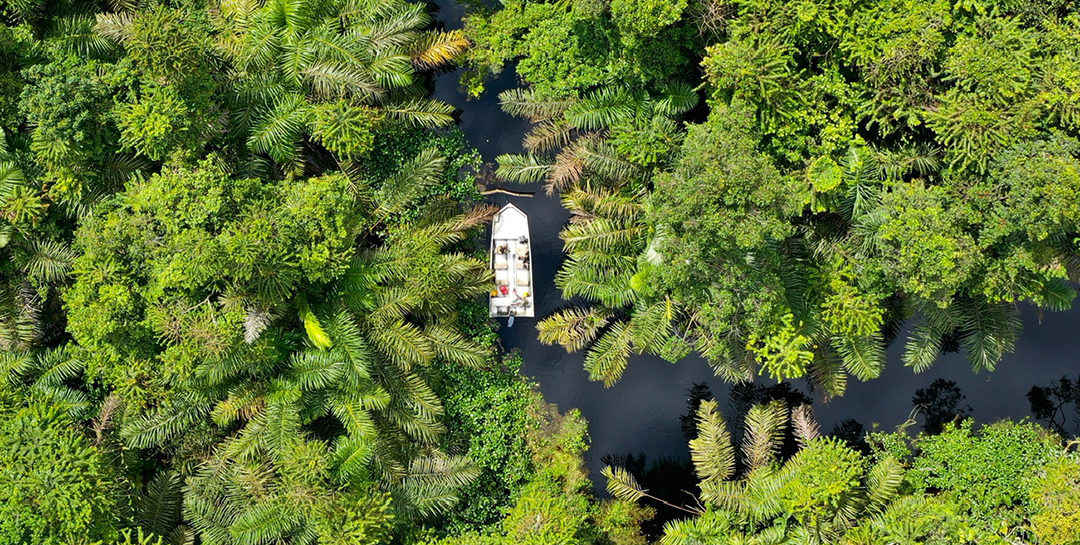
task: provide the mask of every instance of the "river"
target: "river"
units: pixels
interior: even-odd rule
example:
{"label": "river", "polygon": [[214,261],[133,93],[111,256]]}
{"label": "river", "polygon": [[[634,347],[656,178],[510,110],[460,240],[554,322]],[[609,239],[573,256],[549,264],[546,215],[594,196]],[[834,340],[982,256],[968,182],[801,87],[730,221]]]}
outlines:
{"label": "river", "polygon": [[[592,445],[585,461],[596,479],[607,455],[644,454],[649,460],[689,458],[679,418],[686,410],[689,389],[696,383],[706,383],[722,405],[730,389],[700,357],[692,356],[674,365],[652,356],[634,357],[622,379],[610,389],[588,380],[581,353],[567,354],[563,349],[538,343],[534,319],[518,319],[512,328],[503,327],[499,333],[505,350],[519,350],[524,359],[523,373],[537,381],[546,399],[564,410],[579,408],[588,421]],[[863,384],[852,378],[846,394],[827,403],[815,397],[815,411],[824,431],[850,418],[866,427],[890,430],[908,419],[915,390],[928,387],[935,379],[953,380],[965,396],[973,416],[982,422],[1029,416],[1030,408],[1025,395],[1033,385],[1047,385],[1064,376],[1080,376],[1080,310],[1045,314],[1040,321],[1034,309],[1024,309],[1024,330],[1013,353],[1008,355],[994,372],[973,373],[960,353],[943,354],[931,370],[917,376],[899,361],[905,332],[888,348],[888,366],[881,377]],[[499,154],[522,152],[521,139],[530,123],[501,112],[497,96],[500,91],[518,86],[515,72],[509,66],[500,76],[487,82],[487,92],[477,100],[468,100],[458,87],[458,72],[442,73],[434,79],[434,95],[460,109],[460,126],[486,162],[493,163]],[[558,234],[569,217],[557,198],[546,195],[540,185],[513,185],[511,189],[535,192],[533,197],[521,198],[498,195],[488,199],[496,205],[512,202],[529,215],[532,236],[537,320],[566,304],[553,282],[563,254]],[[463,9],[451,0],[439,0],[437,16],[449,28],[459,28]]]}

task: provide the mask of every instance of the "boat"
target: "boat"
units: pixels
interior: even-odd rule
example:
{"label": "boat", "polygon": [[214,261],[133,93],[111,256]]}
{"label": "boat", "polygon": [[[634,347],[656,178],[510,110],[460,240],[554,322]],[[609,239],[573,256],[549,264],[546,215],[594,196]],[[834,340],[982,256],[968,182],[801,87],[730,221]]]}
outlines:
{"label": "boat", "polygon": [[531,243],[527,215],[512,204],[507,204],[495,214],[492,225],[490,256],[490,265],[494,275],[494,287],[490,290],[489,305],[489,316],[495,318],[509,318],[508,325],[513,325],[514,317],[535,317],[532,265]]}

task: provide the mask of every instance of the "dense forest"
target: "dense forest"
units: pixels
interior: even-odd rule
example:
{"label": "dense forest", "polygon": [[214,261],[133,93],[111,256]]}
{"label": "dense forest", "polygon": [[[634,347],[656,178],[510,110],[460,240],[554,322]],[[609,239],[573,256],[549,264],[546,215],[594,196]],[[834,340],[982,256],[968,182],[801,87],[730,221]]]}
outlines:
{"label": "dense forest", "polygon": [[[0,0],[0,544],[61,545],[495,545],[1080,544],[1080,452],[1062,416],[1080,408],[1080,381],[1064,380],[1029,392],[1034,420],[975,423],[954,407],[861,434],[823,433],[803,388],[819,400],[843,396],[849,380],[878,379],[890,344],[902,343],[905,372],[927,371],[944,351],[962,351],[974,372],[992,372],[1021,335],[1019,313],[1069,310],[1080,278],[1080,7],[1071,0],[523,0],[467,3],[463,21],[438,21],[431,5],[405,0]],[[456,67],[465,93],[480,97],[493,76],[514,70],[519,86],[498,95],[504,112],[530,121],[522,153],[498,156],[494,177],[506,183],[541,183],[572,215],[560,234],[566,252],[555,281],[567,305],[529,328],[542,342],[584,352],[588,377],[614,386],[635,354],[653,354],[675,363],[696,352],[741,395],[692,395],[684,420],[690,483],[661,482],[631,460],[612,459],[601,476],[586,471],[589,426],[577,410],[550,405],[520,368],[527,354],[505,352],[484,301],[492,286],[483,231],[497,209],[482,198],[483,158],[467,144],[453,107],[432,97],[432,79]]]}

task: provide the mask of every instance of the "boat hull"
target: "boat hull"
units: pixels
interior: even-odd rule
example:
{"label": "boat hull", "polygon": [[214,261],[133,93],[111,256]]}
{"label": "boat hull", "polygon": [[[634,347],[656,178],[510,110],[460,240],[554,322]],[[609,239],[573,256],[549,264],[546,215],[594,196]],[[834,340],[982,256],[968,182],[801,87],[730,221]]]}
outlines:
{"label": "boat hull", "polygon": [[527,216],[520,209],[509,203],[495,215],[492,225],[490,253],[490,266],[494,276],[494,284],[489,296],[489,316],[497,318],[508,317],[535,317],[533,285],[531,241]]}

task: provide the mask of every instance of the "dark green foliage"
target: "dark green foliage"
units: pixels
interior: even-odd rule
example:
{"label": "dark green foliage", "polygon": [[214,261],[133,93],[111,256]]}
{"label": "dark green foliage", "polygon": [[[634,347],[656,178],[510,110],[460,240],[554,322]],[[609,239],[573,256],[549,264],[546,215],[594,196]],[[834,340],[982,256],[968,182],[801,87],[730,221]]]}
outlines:
{"label": "dark green foliage", "polygon": [[591,486],[582,457],[587,447],[586,423],[575,410],[563,415],[534,396],[528,410],[530,428],[525,435],[527,449],[532,455],[532,464],[535,469],[521,485],[500,524],[492,524],[480,530],[445,538],[434,542],[439,545],[509,545],[513,544],[544,545],[555,543],[570,545],[642,545],[646,543],[638,525],[652,515],[652,510],[627,501],[617,500],[597,501],[590,492]]}
{"label": "dark green foliage", "polygon": [[[421,199],[425,197],[440,197],[463,202],[471,202],[479,198],[479,194],[473,174],[479,170],[480,160],[478,153],[467,146],[464,133],[455,128],[444,133],[399,127],[381,132],[374,137],[372,154],[364,164],[365,173],[373,179],[385,179],[401,168],[403,164],[425,149],[436,149],[448,160],[439,180],[428,187]],[[405,212],[404,217],[415,219],[415,212]]]}
{"label": "dark green foliage", "polygon": [[533,423],[527,412],[537,397],[530,385],[516,373],[520,360],[509,359],[492,370],[475,370],[452,366],[439,366],[435,371],[437,378],[435,389],[444,402],[447,420],[452,423],[444,441],[467,453],[481,471],[480,477],[462,492],[462,500],[448,529],[455,533],[467,530],[478,530],[501,519],[506,508],[519,494],[522,487],[534,473],[526,437]]}

